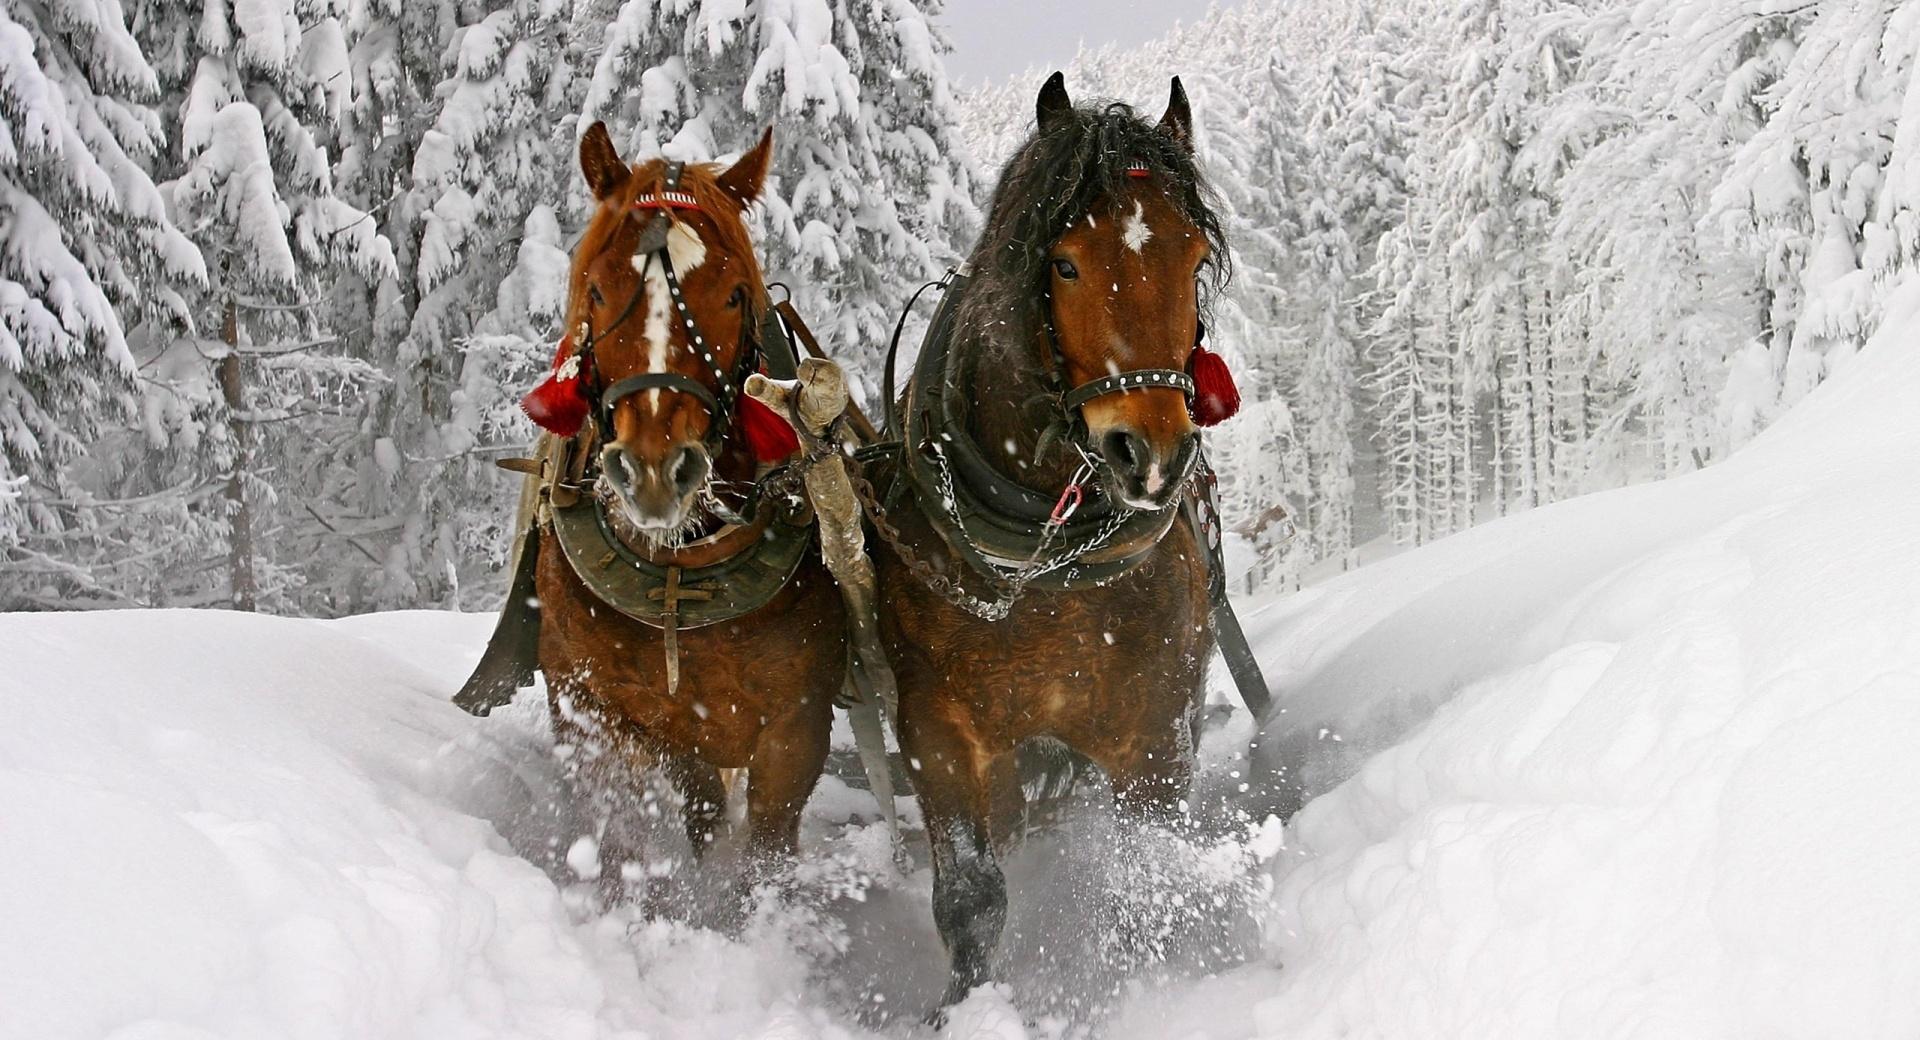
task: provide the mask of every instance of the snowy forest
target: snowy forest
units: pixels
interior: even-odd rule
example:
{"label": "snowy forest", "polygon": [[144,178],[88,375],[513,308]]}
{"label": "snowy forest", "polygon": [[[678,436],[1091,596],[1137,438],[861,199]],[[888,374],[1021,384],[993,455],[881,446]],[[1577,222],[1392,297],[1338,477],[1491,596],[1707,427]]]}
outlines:
{"label": "snowy forest", "polygon": [[[593,120],[607,120],[624,155],[723,160],[776,126],[778,160],[756,227],[766,265],[873,403],[887,333],[908,295],[967,249],[1001,160],[1031,128],[1033,93],[1045,71],[963,92],[947,77],[939,0],[210,0],[182,19],[179,0],[8,0],[0,25],[0,609],[215,605],[327,616],[416,605],[489,610],[501,596],[516,478],[492,466],[532,440],[515,403],[552,354],[570,244],[586,212],[574,141]],[[1229,523],[1255,558],[1245,588],[1280,588],[1503,515],[1595,490],[1714,466],[1844,364],[1879,327],[1884,302],[1920,252],[1920,5],[1884,0],[1573,0],[1243,0],[1142,49],[1085,51],[1065,66],[1074,95],[1154,104],[1177,73],[1192,94],[1199,154],[1229,217],[1236,276],[1211,329],[1251,406],[1209,437]]]}

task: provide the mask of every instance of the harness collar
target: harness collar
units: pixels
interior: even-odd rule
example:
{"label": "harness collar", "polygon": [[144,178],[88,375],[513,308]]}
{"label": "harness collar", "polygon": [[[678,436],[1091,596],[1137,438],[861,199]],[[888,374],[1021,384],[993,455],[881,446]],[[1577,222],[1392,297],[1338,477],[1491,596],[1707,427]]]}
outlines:
{"label": "harness collar", "polygon": [[1177,500],[1161,510],[1135,511],[1118,505],[1087,484],[1079,497],[1038,492],[1000,473],[968,432],[968,407],[958,360],[949,349],[959,300],[964,296],[970,267],[950,273],[945,293],[931,323],[914,370],[903,425],[903,468],[925,516],[951,549],[979,574],[997,576],[1030,558],[1049,538],[1062,549],[1026,587],[1055,592],[1100,585],[1116,579],[1147,558],[1178,514]]}

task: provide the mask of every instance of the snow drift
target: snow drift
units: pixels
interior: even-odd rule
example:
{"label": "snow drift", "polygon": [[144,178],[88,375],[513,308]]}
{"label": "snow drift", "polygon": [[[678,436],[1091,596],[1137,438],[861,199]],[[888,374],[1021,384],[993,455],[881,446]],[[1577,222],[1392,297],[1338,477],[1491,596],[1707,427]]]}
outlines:
{"label": "snow drift", "polygon": [[549,783],[542,748],[508,743],[522,728],[477,724],[446,702],[491,626],[482,615],[389,614],[334,624],[208,612],[159,611],[5,617],[0,732],[0,1035],[28,1040],[74,1037],[157,1038],[584,1037],[846,1036],[813,1030],[797,999],[808,961],[791,935],[761,935],[739,944],[693,929],[602,918],[575,925],[556,887],[481,818],[511,819],[513,793]]}
{"label": "snow drift", "polygon": [[[1015,1014],[1005,992],[980,993],[955,1024],[996,1036],[1237,1037],[1896,1037],[1920,1033],[1920,545],[1920,296],[1906,295],[1884,335],[1787,419],[1730,462],[1688,478],[1581,499],[1497,522],[1278,602],[1248,619],[1286,710],[1260,741],[1261,760],[1309,798],[1277,859],[1196,848],[1191,882],[1265,869],[1264,945],[1226,942],[1168,968],[1142,968],[1087,1025],[1033,1012],[1032,979],[1061,965],[1034,952],[1100,913],[1082,889],[1058,888],[1045,846],[1013,864],[1015,915],[1037,923],[1009,943]],[[910,1015],[875,1017],[859,1002],[938,989],[939,951],[925,917],[925,873],[889,880],[872,830],[822,835],[856,801],[842,784],[824,783],[805,844],[833,896],[756,918],[740,940],[679,924],[582,915],[535,861],[550,840],[537,803],[553,776],[532,703],[479,723],[445,703],[483,641],[489,618],[416,612],[325,623],[193,611],[0,616],[0,1037],[830,1037],[928,1034]],[[1232,791],[1237,767],[1214,750],[1208,787]],[[1170,905],[1193,891],[1184,881],[1161,893]],[[1097,827],[1074,844],[1099,849]]]}
{"label": "snow drift", "polygon": [[1817,394],[1727,464],[1681,479],[1580,499],[1488,525],[1279,603],[1253,625],[1289,711],[1267,736],[1262,758],[1300,763],[1308,792],[1345,780],[1303,810],[1274,910],[1272,955],[1286,970],[1253,1015],[1260,1036],[1293,1037],[1894,1037],[1920,1034],[1920,673],[1920,328],[1920,291],[1905,292],[1878,340]]}

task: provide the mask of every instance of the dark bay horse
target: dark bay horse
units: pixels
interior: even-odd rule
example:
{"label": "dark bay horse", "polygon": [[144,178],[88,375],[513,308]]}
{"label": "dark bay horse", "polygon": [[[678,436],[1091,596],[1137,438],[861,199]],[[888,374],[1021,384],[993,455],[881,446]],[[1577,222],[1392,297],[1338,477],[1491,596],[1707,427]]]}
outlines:
{"label": "dark bay horse", "polygon": [[597,870],[603,900],[619,901],[638,877],[638,833],[622,823],[619,802],[635,798],[640,776],[659,769],[682,795],[685,830],[697,856],[712,842],[728,801],[720,770],[747,768],[748,883],[795,850],[800,814],[827,757],[831,711],[845,671],[842,601],[814,549],[809,519],[772,495],[742,516],[722,506],[721,489],[751,486],[769,461],[741,434],[748,407],[740,386],[760,365],[764,340],[778,329],[766,320],[767,294],[743,216],[762,191],[771,156],[772,131],[731,167],[622,162],[603,125],[595,124],[580,141],[580,166],[597,205],[572,258],[567,326],[574,353],[555,372],[577,380],[580,411],[591,421],[549,458],[547,492],[532,538],[538,664],[547,677],[553,724],[577,799],[599,804],[597,848],[568,858]]}
{"label": "dark bay horse", "polygon": [[892,467],[879,556],[887,642],[900,684],[900,732],[932,843],[934,919],[952,960],[946,1004],[984,982],[1005,921],[1007,894],[997,859],[1023,806],[1015,749],[1037,738],[1062,742],[1105,769],[1124,815],[1167,820],[1180,816],[1193,770],[1205,670],[1213,645],[1205,551],[1184,508],[1200,453],[1186,368],[1199,340],[1203,304],[1224,283],[1227,249],[1192,154],[1191,112],[1177,78],[1165,116],[1155,125],[1119,104],[1075,108],[1057,73],[1038,96],[1038,130],[1009,161],[994,195],[987,229],[946,293],[901,404],[902,455]]}

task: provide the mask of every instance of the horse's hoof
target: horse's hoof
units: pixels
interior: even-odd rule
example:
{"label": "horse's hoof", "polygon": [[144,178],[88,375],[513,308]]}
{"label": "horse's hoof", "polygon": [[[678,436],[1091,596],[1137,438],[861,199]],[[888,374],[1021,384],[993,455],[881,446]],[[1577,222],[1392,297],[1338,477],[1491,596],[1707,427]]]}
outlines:
{"label": "horse's hoof", "polygon": [[928,1014],[926,1023],[938,1031],[952,1030],[956,1038],[1018,1036],[1027,1036],[1027,1024],[1013,1003],[1010,987],[1001,983],[985,982],[970,988],[955,980],[950,986],[940,1006]]}

